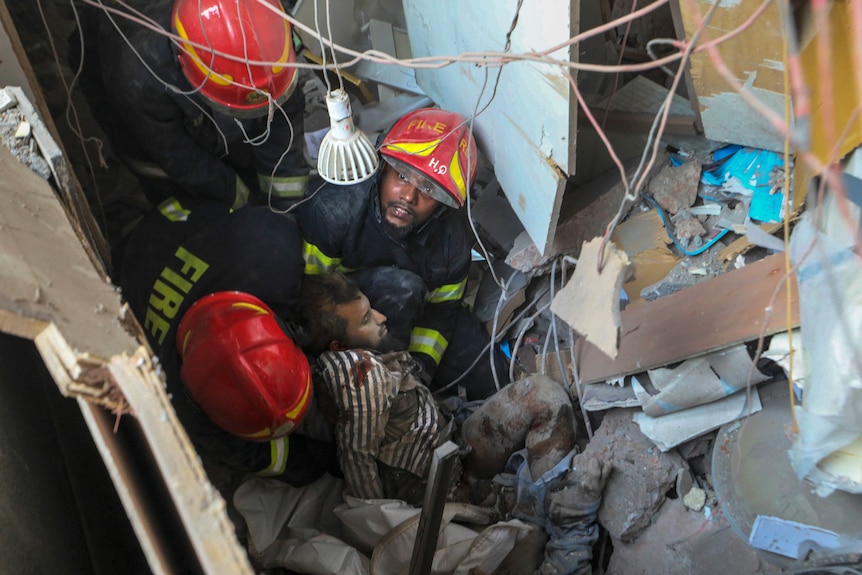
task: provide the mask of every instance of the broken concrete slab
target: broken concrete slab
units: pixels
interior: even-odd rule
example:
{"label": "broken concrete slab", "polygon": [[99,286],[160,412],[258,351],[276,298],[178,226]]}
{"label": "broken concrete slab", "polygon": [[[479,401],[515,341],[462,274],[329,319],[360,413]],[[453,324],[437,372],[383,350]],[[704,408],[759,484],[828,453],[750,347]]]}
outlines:
{"label": "broken concrete slab", "polygon": [[612,464],[613,470],[604,491],[603,502],[599,510],[598,519],[615,540],[632,541],[651,523],[653,515],[663,504],[667,493],[675,484],[679,469],[687,469],[687,463],[675,453],[661,453],[631,420],[634,409],[614,409],[607,412],[595,434],[583,453],[582,457],[596,457]]}
{"label": "broken concrete slab", "polygon": [[667,501],[653,518],[653,522],[635,542],[627,542],[613,538],[613,552],[605,574],[610,575],[656,574],[669,575],[750,575],[782,572],[779,567],[770,563],[744,541],[730,528],[726,519],[717,507],[707,507],[710,513],[688,511],[680,499]]}
{"label": "broken concrete slab", "polygon": [[620,292],[629,271],[630,262],[627,255],[613,245],[610,241],[603,245],[602,237],[596,237],[584,244],[580,252],[579,262],[572,276],[565,286],[555,297],[550,310],[609,357],[614,359],[617,355],[620,320]]}
{"label": "broken concrete slab", "polygon": [[648,191],[663,209],[671,214],[675,214],[693,205],[696,199],[702,166],[698,162],[688,161],[677,167],[669,163],[665,163],[658,172],[648,186]]}

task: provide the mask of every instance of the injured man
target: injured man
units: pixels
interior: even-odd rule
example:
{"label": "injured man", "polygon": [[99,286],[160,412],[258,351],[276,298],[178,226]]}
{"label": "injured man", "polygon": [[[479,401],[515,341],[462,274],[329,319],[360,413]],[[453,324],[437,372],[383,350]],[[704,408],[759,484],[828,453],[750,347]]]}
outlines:
{"label": "injured man", "polygon": [[346,494],[363,499],[397,498],[420,507],[434,449],[449,439],[461,446],[463,471],[450,492],[449,499],[489,505],[489,494],[476,487],[506,470],[515,475],[511,498],[492,501],[503,514],[535,523],[548,531],[549,539],[540,573],[591,573],[592,545],[597,538],[596,517],[602,490],[610,469],[600,460],[591,460],[573,470],[571,462],[576,451],[576,428],[573,405],[567,390],[560,383],[537,373],[510,384],[484,401],[467,404],[456,410],[443,410],[416,376],[416,366],[407,352],[395,351],[386,327],[386,317],[370,307],[368,300],[352,280],[341,273],[304,277],[300,293],[299,320],[308,337],[310,352],[316,355],[320,374],[314,386],[318,404],[334,423],[339,461],[345,480]]}

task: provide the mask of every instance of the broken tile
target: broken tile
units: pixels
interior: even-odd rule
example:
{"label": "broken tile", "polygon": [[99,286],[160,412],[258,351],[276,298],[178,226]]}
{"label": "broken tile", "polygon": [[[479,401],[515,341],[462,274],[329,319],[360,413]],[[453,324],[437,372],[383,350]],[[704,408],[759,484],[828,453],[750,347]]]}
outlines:
{"label": "broken tile", "polygon": [[635,413],[634,420],[644,434],[663,451],[668,451],[677,445],[714,430],[727,423],[757,412],[762,408],[757,389],[752,389],[750,408],[747,393],[738,393],[717,401],[657,417],[651,417],[642,412]]}
{"label": "broken tile", "polygon": [[767,377],[755,368],[745,345],[739,345],[731,348],[686,361],[673,369],[663,368],[648,370],[649,379],[657,393],[650,395],[642,385],[633,386],[644,412],[651,417],[658,417],[676,411],[715,401],[745,388],[766,381]]}
{"label": "broken tile", "polygon": [[617,356],[620,319],[619,299],[622,285],[627,277],[630,263],[627,255],[618,249],[610,241],[605,245],[602,261],[602,270],[598,271],[599,252],[602,245],[602,237],[597,237],[584,245],[580,253],[579,262],[572,276],[565,286],[555,297],[550,310],[609,357],[613,359]]}
{"label": "broken tile", "polygon": [[630,306],[641,299],[641,290],[662,280],[681,259],[671,251],[668,246],[672,241],[667,234],[660,216],[655,208],[632,216],[617,226],[610,239],[624,250],[632,262],[632,272],[628,280],[624,283],[623,288],[630,299]]}
{"label": "broken tile", "polygon": [[620,386],[597,383],[583,386],[583,396],[581,400],[584,410],[589,411],[601,411],[617,407],[639,407],[639,402],[635,396],[634,391],[631,385]]}

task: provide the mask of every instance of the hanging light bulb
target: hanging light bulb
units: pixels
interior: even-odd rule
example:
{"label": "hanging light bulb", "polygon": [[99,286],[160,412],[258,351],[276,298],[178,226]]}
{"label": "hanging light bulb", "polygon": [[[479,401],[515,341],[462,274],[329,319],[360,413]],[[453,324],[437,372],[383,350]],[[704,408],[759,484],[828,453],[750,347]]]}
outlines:
{"label": "hanging light bulb", "polygon": [[326,181],[334,184],[345,185],[360,183],[373,175],[378,167],[379,159],[374,147],[363,132],[354,126],[348,95],[342,88],[327,92],[326,101],[332,129],[324,136],[320,146],[317,165],[319,175]]}

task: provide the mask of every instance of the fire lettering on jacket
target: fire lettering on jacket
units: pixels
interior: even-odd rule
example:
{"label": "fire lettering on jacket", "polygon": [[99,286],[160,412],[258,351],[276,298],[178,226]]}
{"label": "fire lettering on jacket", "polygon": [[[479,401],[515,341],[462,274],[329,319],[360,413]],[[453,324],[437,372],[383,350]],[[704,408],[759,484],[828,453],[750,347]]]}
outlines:
{"label": "fire lettering on jacket", "polygon": [[161,345],[186,295],[208,268],[208,264],[181,246],[175,253],[177,260],[163,269],[159,278],[155,281],[144,320],[144,329]]}

